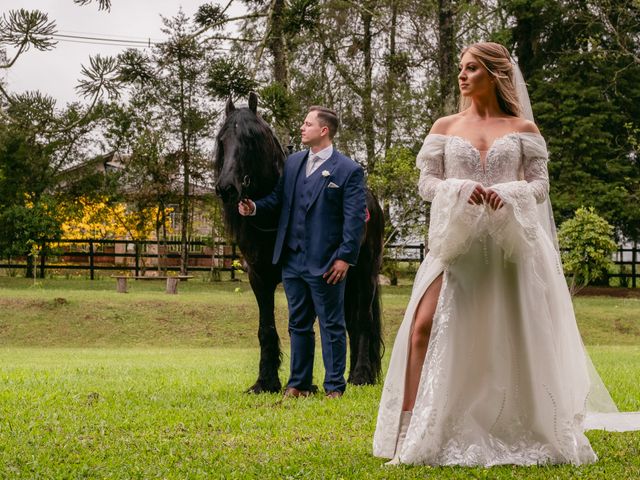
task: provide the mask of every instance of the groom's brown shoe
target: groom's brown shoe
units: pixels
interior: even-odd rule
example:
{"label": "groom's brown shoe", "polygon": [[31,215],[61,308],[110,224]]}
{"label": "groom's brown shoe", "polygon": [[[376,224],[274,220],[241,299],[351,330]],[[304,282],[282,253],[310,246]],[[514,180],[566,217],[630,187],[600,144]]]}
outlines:
{"label": "groom's brown shoe", "polygon": [[343,396],[343,392],[339,391],[328,391],[325,396],[326,396],[327,399],[335,399],[339,398]]}
{"label": "groom's brown shoe", "polygon": [[284,392],[284,397],[287,398],[292,398],[307,397],[311,395],[311,392],[307,390],[300,390],[294,387],[287,387]]}

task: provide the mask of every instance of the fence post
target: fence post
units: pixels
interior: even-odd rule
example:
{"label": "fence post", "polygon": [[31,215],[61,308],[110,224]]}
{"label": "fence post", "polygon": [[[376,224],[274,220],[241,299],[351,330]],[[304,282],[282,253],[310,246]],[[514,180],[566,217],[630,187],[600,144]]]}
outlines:
{"label": "fence post", "polygon": [[633,242],[632,253],[632,287],[635,289],[637,285],[636,278],[637,273],[636,266],[638,249],[637,246],[637,242]]}
{"label": "fence post", "polygon": [[231,268],[231,280],[235,280],[235,270],[234,263],[236,256],[236,246],[235,244],[236,243],[232,244],[232,249]]}
{"label": "fence post", "polygon": [[46,261],[45,255],[46,257],[46,240],[43,240],[41,245],[40,262],[40,279],[44,279],[45,275]]}
{"label": "fence post", "polygon": [[90,279],[94,281],[94,252],[93,239],[89,239],[89,253],[90,273]]}
{"label": "fence post", "polygon": [[420,243],[419,249],[420,255],[420,260],[421,264],[424,259],[424,253],[425,247],[424,243]]}
{"label": "fence post", "polygon": [[140,252],[139,245],[137,241],[134,241],[135,261],[135,277],[139,276],[139,270]]}

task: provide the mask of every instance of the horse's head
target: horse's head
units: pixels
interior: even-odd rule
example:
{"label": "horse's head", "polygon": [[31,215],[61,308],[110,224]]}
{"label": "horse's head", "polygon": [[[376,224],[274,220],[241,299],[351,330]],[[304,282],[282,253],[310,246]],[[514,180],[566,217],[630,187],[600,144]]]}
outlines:
{"label": "horse's head", "polygon": [[243,197],[260,198],[271,192],[281,173],[285,154],[280,144],[270,127],[257,115],[257,95],[251,91],[248,107],[236,108],[230,98],[227,102],[225,110],[225,121],[217,137],[215,169],[216,177],[215,190],[225,203],[236,203]]}

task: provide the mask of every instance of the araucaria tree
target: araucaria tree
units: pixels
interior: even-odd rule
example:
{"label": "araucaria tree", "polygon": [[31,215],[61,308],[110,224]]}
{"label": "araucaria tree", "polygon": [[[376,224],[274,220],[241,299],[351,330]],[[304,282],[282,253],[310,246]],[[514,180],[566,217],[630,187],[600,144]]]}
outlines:
{"label": "araucaria tree", "polygon": [[163,32],[168,36],[165,41],[156,45],[150,53],[130,49],[120,56],[120,77],[129,87],[131,100],[127,110],[131,117],[130,136],[133,157],[136,161],[131,166],[138,169],[138,178],[162,183],[158,204],[166,201],[172,188],[175,192],[179,181],[179,212],[181,240],[181,274],[187,274],[188,246],[194,184],[204,183],[208,170],[207,159],[207,140],[211,138],[211,133],[217,114],[205,91],[208,67],[213,61],[214,48],[205,48],[198,37],[198,32],[203,26],[187,18],[181,10],[174,18],[163,18]]}
{"label": "araucaria tree", "polygon": [[[82,67],[82,77],[77,87],[78,92],[88,102],[71,104],[59,109],[54,99],[38,91],[14,94],[0,82],[0,182],[0,224],[4,225],[0,232],[0,255],[27,255],[28,260],[32,245],[59,232],[59,221],[53,213],[56,208],[56,189],[61,171],[84,157],[88,134],[94,129],[99,115],[99,105],[105,97],[117,95],[118,84],[115,58],[98,56],[90,58],[88,66]],[[22,9],[9,11],[0,18],[0,50],[7,49],[5,55],[0,56],[0,72],[8,71],[30,48],[46,52],[56,46],[52,36],[56,31],[55,22],[50,20],[47,14],[37,10],[31,11]],[[26,274],[31,275],[31,263]]]}

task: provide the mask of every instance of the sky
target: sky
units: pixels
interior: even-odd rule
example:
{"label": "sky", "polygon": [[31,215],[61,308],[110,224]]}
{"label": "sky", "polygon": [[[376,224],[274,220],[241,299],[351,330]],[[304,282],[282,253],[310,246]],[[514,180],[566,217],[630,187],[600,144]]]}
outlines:
{"label": "sky", "polygon": [[[186,15],[191,16],[195,13],[199,5],[207,0],[113,0],[110,12],[98,10],[97,3],[81,6],[74,4],[72,0],[0,0],[0,16],[13,9],[40,10],[49,14],[49,20],[55,20],[59,34],[141,41],[157,41],[163,38],[161,30],[162,23],[160,15],[169,16],[175,15],[181,6]],[[38,90],[51,96],[58,101],[58,107],[79,99],[74,89],[81,74],[81,64],[88,64],[89,56],[97,54],[115,56],[127,47],[120,46],[74,43],[70,41],[59,41],[54,50],[43,52],[32,49],[22,55],[8,73],[5,78],[12,93],[18,93],[27,90]],[[208,0],[210,3],[223,3],[215,0]],[[10,49],[7,55],[12,58]]]}

